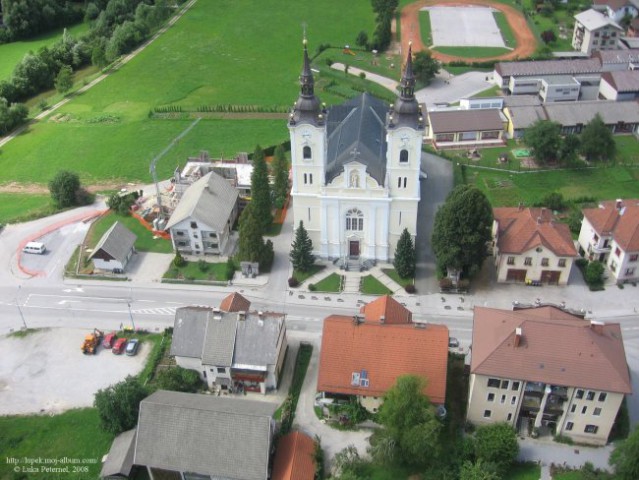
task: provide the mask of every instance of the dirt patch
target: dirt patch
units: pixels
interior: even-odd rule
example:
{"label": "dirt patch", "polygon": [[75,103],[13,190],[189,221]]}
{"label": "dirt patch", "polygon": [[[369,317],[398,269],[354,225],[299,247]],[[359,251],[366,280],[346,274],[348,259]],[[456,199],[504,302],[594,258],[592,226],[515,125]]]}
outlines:
{"label": "dirt patch", "polygon": [[448,63],[454,61],[464,61],[468,62],[500,60],[510,60],[529,57],[534,53],[537,47],[537,40],[530,29],[524,16],[520,11],[508,5],[487,0],[473,0],[465,2],[458,0],[421,0],[403,7],[401,14],[401,42],[403,51],[407,52],[409,43],[412,42],[413,52],[428,50],[427,46],[422,43],[419,19],[419,12],[424,7],[437,5],[448,6],[458,6],[475,5],[488,6],[503,12],[512,31],[517,43],[516,47],[510,52],[497,56],[476,58],[462,57],[444,54],[436,51],[431,51],[433,57],[443,63]]}
{"label": "dirt patch", "polygon": [[[49,195],[49,190],[46,185],[31,183],[10,182],[6,184],[0,185],[0,193],[30,194],[35,195],[40,194]],[[123,188],[127,188],[127,190],[132,191],[141,188],[141,185],[133,184],[123,181],[112,181],[83,186],[90,192],[93,193],[112,190],[120,190]]]}

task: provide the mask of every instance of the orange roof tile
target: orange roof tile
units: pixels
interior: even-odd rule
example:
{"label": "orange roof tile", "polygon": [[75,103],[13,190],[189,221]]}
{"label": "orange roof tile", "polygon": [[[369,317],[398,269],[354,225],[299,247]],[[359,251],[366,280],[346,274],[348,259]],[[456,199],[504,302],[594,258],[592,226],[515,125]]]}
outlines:
{"label": "orange roof tile", "polygon": [[234,292],[223,299],[219,306],[220,310],[227,312],[236,312],[243,311],[247,312],[250,307],[251,302],[237,292]]}
{"label": "orange roof tile", "polygon": [[[382,324],[375,322],[355,322],[353,317],[334,315],[325,319],[323,329],[317,390],[352,395],[381,396],[394,385],[397,378],[404,374],[413,374],[428,378],[425,392],[433,403],[441,404],[445,402],[448,349],[448,328],[443,325],[428,324],[423,326],[412,324]],[[355,371],[369,379],[369,387],[352,385],[352,375]]]}
{"label": "orange roof tile", "polygon": [[384,317],[384,323],[389,324],[402,324],[411,323],[412,319],[412,313],[400,303],[387,294],[361,307],[360,311],[364,316],[365,322],[372,322],[381,323],[381,317]]}
{"label": "orange roof tile", "polygon": [[299,431],[295,431],[284,436],[279,439],[275,455],[271,480],[313,480],[315,475],[315,462],[313,457],[315,448],[315,442],[307,435]]}
{"label": "orange roof tile", "polygon": [[639,251],[639,199],[628,199],[622,201],[618,207],[617,201],[609,201],[601,202],[598,208],[591,208],[582,210],[585,217],[599,235],[611,235],[617,244],[626,252]]}
{"label": "orange roof tile", "polygon": [[502,207],[493,209],[494,218],[498,225],[497,245],[500,253],[507,253],[520,254],[540,246],[547,248],[558,256],[576,256],[577,252],[568,225],[556,222],[550,210],[543,208],[530,208]]}
{"label": "orange roof tile", "polygon": [[[477,374],[558,385],[624,393],[631,393],[631,383],[619,324],[606,324],[593,327],[590,322],[554,307],[544,307],[512,311],[481,307],[475,307],[474,314],[471,372]],[[519,346],[515,346],[516,328],[521,328],[521,338]]]}

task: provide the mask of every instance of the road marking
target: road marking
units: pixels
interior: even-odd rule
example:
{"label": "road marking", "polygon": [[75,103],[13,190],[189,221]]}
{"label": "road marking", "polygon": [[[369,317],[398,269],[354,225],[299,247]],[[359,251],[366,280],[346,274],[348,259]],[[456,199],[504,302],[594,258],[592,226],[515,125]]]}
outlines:
{"label": "road marking", "polygon": [[57,304],[62,305],[64,305],[68,303],[81,303],[80,301],[68,300],[62,300],[59,302],[57,302]]}

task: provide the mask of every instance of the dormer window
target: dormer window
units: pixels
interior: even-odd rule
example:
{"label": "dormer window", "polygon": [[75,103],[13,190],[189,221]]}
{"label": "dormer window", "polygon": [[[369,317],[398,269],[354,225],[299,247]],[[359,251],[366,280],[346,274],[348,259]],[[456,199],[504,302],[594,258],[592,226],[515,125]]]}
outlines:
{"label": "dormer window", "polygon": [[303,159],[308,160],[306,159],[311,159],[312,154],[311,147],[309,146],[304,146],[303,149]]}
{"label": "dormer window", "polygon": [[402,163],[407,163],[408,161],[408,152],[406,149],[402,149],[400,152],[399,162]]}

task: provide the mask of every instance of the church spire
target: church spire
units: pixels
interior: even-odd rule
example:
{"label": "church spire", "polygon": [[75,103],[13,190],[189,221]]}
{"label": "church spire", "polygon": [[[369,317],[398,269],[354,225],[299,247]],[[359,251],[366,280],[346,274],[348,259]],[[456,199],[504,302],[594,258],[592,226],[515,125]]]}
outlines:
{"label": "church spire", "polygon": [[405,125],[409,125],[415,128],[423,128],[423,118],[421,112],[421,108],[416,100],[415,93],[416,78],[413,72],[412,61],[412,44],[409,42],[409,48],[405,66],[399,86],[399,94],[394,105],[392,106],[388,120],[390,129],[391,128],[401,124]]}
{"label": "church spire", "polygon": [[413,42],[409,43],[409,48],[405,68],[400,82],[401,92],[401,98],[408,100],[414,98],[414,89],[416,81],[415,77],[413,73],[412,64],[412,43]]}
{"label": "church spire", "polygon": [[324,116],[321,108],[320,101],[314,92],[314,80],[307,48],[307,41],[304,37],[303,44],[303,64],[302,71],[299,78],[300,90],[299,96],[289,117],[289,122],[292,124],[303,122],[318,125],[324,123]]}

